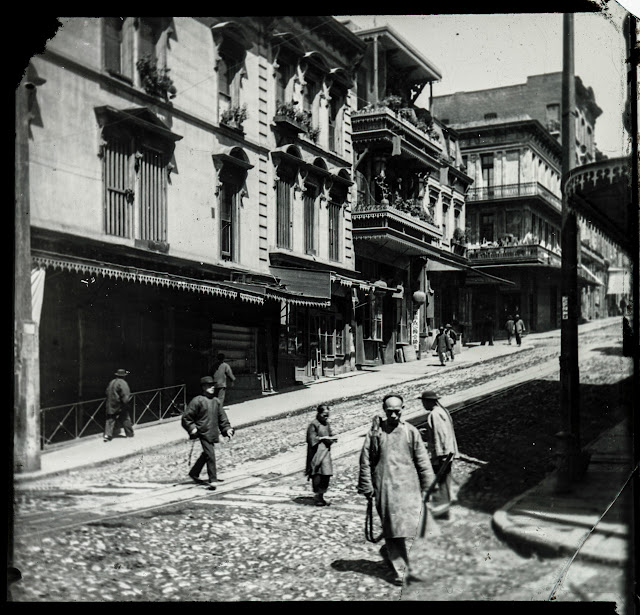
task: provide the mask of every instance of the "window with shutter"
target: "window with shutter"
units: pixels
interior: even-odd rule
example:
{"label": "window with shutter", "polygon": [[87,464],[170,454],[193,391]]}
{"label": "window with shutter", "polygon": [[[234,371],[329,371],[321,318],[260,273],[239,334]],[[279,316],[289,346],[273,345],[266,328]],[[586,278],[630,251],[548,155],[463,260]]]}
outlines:
{"label": "window with shutter", "polygon": [[276,223],[277,230],[276,243],[277,247],[287,249],[291,249],[291,201],[293,186],[292,179],[288,177],[280,177],[277,181]]}
{"label": "window with shutter", "polygon": [[318,188],[313,184],[306,184],[306,189],[304,199],[304,225],[305,253],[313,255],[317,254],[316,245],[316,226],[315,222],[316,216],[316,201],[318,192]]}
{"label": "window with shutter", "polygon": [[329,260],[340,261],[340,238],[341,230],[342,208],[340,204],[334,201],[330,201],[329,206]]}

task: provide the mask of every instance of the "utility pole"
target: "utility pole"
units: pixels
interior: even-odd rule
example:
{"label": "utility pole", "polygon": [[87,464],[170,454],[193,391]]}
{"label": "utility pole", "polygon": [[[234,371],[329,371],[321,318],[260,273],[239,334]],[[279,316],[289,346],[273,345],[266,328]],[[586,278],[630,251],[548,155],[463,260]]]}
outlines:
{"label": "utility pole", "polygon": [[578,229],[576,212],[571,210],[565,184],[569,173],[575,165],[576,154],[575,140],[576,136],[575,117],[574,30],[574,14],[566,13],[563,17],[562,123],[562,210],[561,243],[562,256],[561,267],[561,302],[560,404],[562,431],[557,434],[559,459],[557,491],[566,491],[584,468],[580,451],[580,403],[578,351],[578,324],[579,308],[577,279],[578,257]]}
{"label": "utility pole", "polygon": [[40,469],[40,446],[39,355],[38,324],[33,320],[31,294],[30,208],[29,195],[29,135],[32,105],[37,86],[45,82],[33,74],[28,68],[16,91],[15,128],[15,234],[14,257],[14,375],[13,452],[14,472],[34,471]]}

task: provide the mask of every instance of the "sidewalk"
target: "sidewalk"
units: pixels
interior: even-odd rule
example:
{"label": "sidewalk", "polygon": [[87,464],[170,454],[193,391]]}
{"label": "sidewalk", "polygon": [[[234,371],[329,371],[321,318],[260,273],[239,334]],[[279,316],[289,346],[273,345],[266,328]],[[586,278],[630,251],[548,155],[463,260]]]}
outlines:
{"label": "sidewalk", "polygon": [[[560,495],[553,492],[555,477],[552,473],[536,487],[514,499],[493,515],[495,530],[507,540],[548,552],[573,554],[616,496],[628,477],[632,466],[631,432],[627,423],[621,423],[587,447],[591,454],[591,460],[585,476],[572,492]],[[231,423],[237,428],[308,410],[323,402],[334,404],[377,390],[424,377],[429,374],[485,361],[498,356],[526,351],[536,339],[557,338],[559,347],[560,332],[556,331],[527,335],[522,346],[508,345],[502,340],[491,346],[466,346],[453,363],[443,369],[431,352],[420,360],[404,363],[395,363],[319,381],[296,389],[230,405],[227,410]],[[118,438],[105,445],[101,436],[89,437],[69,445],[41,453],[41,470],[14,475],[17,484],[139,454],[186,438],[177,417],[157,424],[137,427],[134,439]],[[630,535],[631,501],[628,487],[618,502],[610,509],[581,549],[581,555],[609,563],[626,562]],[[500,378],[442,399],[443,404],[451,407],[529,377],[540,377],[544,371],[557,370],[557,358],[547,364],[510,376]],[[579,331],[583,332],[620,322],[616,317],[580,325]],[[407,413],[407,420],[421,412]]]}
{"label": "sidewalk", "polygon": [[[631,428],[627,419],[607,431],[585,448],[591,455],[585,476],[565,493],[555,493],[556,472],[551,473],[538,485],[510,501],[493,515],[493,528],[506,542],[546,556],[572,556],[579,551],[579,558],[606,564],[628,565],[633,557],[631,528],[634,516],[631,493],[633,478],[629,481],[634,467]],[[635,475],[637,489],[637,471]]]}

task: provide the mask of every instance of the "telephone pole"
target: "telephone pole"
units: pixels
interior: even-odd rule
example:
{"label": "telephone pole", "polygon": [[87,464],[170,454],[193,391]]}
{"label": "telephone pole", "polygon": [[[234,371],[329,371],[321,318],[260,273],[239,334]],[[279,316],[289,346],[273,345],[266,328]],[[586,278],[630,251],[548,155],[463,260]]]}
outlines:
{"label": "telephone pole", "polygon": [[562,197],[561,248],[562,252],[561,271],[561,342],[560,365],[560,407],[562,431],[557,434],[559,463],[557,489],[562,492],[570,489],[571,484],[584,470],[584,460],[580,450],[580,391],[578,355],[578,324],[579,310],[577,272],[579,260],[578,225],[576,212],[571,209],[565,185],[569,173],[576,165],[576,119],[574,56],[574,15],[566,12],[563,16],[563,64],[562,87]]}
{"label": "telephone pole", "polygon": [[32,107],[37,86],[46,82],[36,77],[29,66],[16,91],[15,128],[15,232],[14,259],[14,397],[13,420],[13,454],[14,472],[34,471],[40,469],[40,446],[39,355],[38,324],[33,320],[31,294],[30,208],[29,193],[29,136]]}

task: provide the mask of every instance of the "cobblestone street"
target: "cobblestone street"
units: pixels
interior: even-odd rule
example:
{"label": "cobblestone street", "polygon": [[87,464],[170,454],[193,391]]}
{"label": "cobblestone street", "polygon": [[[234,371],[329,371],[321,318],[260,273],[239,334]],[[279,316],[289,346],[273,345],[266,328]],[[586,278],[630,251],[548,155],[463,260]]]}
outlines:
{"label": "cobblestone street", "polygon": [[[57,533],[20,535],[15,544],[15,560],[24,578],[11,589],[13,601],[92,601],[455,600],[544,600],[566,560],[519,553],[499,540],[491,526],[492,513],[507,501],[537,483],[553,466],[552,447],[557,426],[558,376],[541,379],[454,416],[462,458],[455,463],[453,473],[458,500],[448,521],[437,522],[440,534],[414,543],[412,551],[417,574],[429,581],[395,587],[379,554],[379,544],[367,543],[364,536],[365,500],[355,492],[359,459],[356,452],[334,460],[334,474],[327,497],[333,504],[324,508],[315,507],[301,466],[287,475],[263,475],[258,485],[144,512],[107,519]],[[16,493],[17,524],[21,515],[49,510],[52,515],[78,505],[98,504],[128,490],[140,492],[185,479],[190,445],[186,440],[160,452],[39,481]],[[601,352],[588,355],[582,363],[584,439],[588,441],[624,416],[628,364],[620,357]],[[307,413],[241,429],[233,443],[217,447],[221,474],[246,462],[298,448],[311,415]],[[545,343],[516,355],[466,368],[444,371],[427,384],[444,392],[494,377],[497,372],[524,368],[552,355],[556,347]],[[333,416],[337,434],[368,421],[383,395],[380,391],[369,397],[335,404]],[[580,579],[605,577],[612,591],[622,591],[624,570],[585,563]],[[407,407],[416,405],[417,392],[428,383],[419,381],[397,387],[407,395]],[[567,600],[588,600],[577,583],[574,593],[564,595]],[[608,332],[594,333],[592,341],[605,340]]]}

